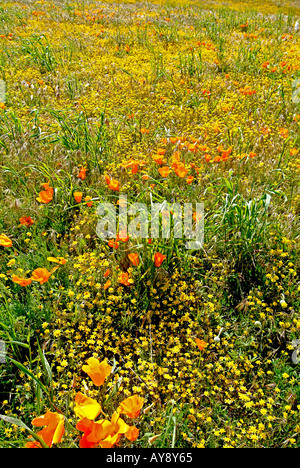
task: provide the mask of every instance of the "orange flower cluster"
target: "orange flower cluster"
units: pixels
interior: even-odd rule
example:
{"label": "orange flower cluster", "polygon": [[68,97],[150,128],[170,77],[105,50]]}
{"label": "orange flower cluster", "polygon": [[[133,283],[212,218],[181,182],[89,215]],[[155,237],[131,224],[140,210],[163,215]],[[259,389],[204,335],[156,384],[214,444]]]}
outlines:
{"label": "orange flower cluster", "polygon": [[[80,448],[93,448],[97,447],[106,448],[111,448],[118,444],[123,435],[131,442],[135,441],[139,435],[139,429],[126,423],[119,415],[124,414],[129,418],[135,419],[140,415],[141,409],[144,403],[144,399],[136,395],[129,397],[120,403],[117,409],[113,414],[109,421],[107,417],[97,420],[95,419],[103,412],[100,404],[95,400],[78,391],[75,397],[75,401],[74,412],[79,419],[76,425],[76,429],[83,433],[78,444]],[[38,438],[50,449],[53,444],[60,443],[65,432],[64,421],[64,416],[56,412],[47,411],[45,415],[35,418],[32,422],[33,426],[39,427],[44,425],[44,429],[37,433]],[[82,366],[82,370],[87,373],[95,385],[99,387],[103,385],[107,377],[111,374],[112,368],[105,359],[102,362],[92,357],[87,360],[87,365]],[[31,437],[26,444],[26,448],[42,448],[41,442],[35,440]]]}
{"label": "orange flower cluster", "polygon": [[220,156],[216,156],[213,161],[216,162],[222,161],[226,161],[228,160],[231,153],[232,153],[232,149],[231,145],[227,150],[224,149],[222,145],[217,148],[217,149],[220,154],[221,154]]}
{"label": "orange flower cluster", "polygon": [[[127,425],[124,420],[120,418],[120,414],[124,414],[131,418],[135,418],[139,416],[144,400],[136,395],[128,398],[121,403],[116,412],[114,412],[110,421],[106,419],[95,420],[102,411],[100,404],[95,400],[84,395],[79,391],[75,398],[75,406],[74,410],[77,416],[81,418],[76,425],[76,428],[83,433],[79,445],[82,448],[93,448],[99,446],[103,448],[113,448],[124,434],[128,440],[133,441],[138,437],[139,431],[136,427]],[[105,360],[100,363],[96,358],[89,358],[86,365],[82,366],[82,370],[87,373],[96,386],[101,386],[112,371],[112,367]]]}
{"label": "orange flower cluster", "polygon": [[129,286],[133,284],[134,282],[129,276],[128,272],[123,272],[119,275],[118,280],[119,283],[124,285],[125,286]]}
{"label": "orange flower cluster", "polygon": [[34,224],[34,220],[29,216],[27,217],[21,217],[19,220],[21,225],[26,225],[24,226],[29,227]]}
{"label": "orange flower cluster", "polygon": [[142,160],[136,160],[130,159],[127,163],[123,164],[123,167],[126,168],[131,168],[131,170],[132,174],[136,174],[142,166],[143,167],[146,163],[146,162]]}
{"label": "orange flower cluster", "polygon": [[79,178],[82,180],[85,180],[86,176],[87,168],[83,167],[81,167],[77,176]]}
{"label": "orange flower cluster", "polygon": [[250,86],[246,85],[244,88],[240,88],[240,93],[246,96],[248,96],[256,94],[256,91],[255,90],[251,90]]}
{"label": "orange flower cluster", "polygon": [[119,241],[126,243],[129,239],[129,235],[124,231],[120,231],[116,238],[117,239],[110,239],[108,242],[109,247],[116,249],[120,248],[119,247]]}
{"label": "orange flower cluster", "polygon": [[136,440],[139,434],[139,430],[134,426],[130,426],[121,418],[119,413],[115,412],[112,416],[111,420],[103,419],[96,421],[86,418],[81,419],[76,425],[76,428],[83,433],[79,443],[79,448],[93,448],[97,447],[106,448],[113,448],[119,441],[122,436],[126,436],[126,438],[132,442]]}
{"label": "orange flower cluster", "polygon": [[[45,268],[38,268],[33,271],[31,277],[29,278],[22,278],[14,274],[13,274],[11,279],[14,283],[18,284],[23,287],[25,287],[31,285],[32,281],[39,282],[41,285],[47,282],[52,274],[60,267],[56,266],[58,267],[54,267],[51,271],[49,271]],[[66,263],[66,260],[62,257],[57,258],[51,257],[49,257],[48,260],[62,265]]]}

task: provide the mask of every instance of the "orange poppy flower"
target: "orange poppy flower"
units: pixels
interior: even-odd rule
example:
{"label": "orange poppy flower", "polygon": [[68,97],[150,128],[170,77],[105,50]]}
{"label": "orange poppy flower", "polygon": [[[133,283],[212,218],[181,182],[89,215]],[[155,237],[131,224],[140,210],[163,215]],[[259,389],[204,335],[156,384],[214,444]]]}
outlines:
{"label": "orange poppy flower", "polygon": [[104,360],[100,363],[99,360],[96,359],[92,357],[87,360],[87,365],[82,365],[82,370],[87,373],[92,380],[95,386],[102,386],[107,376],[111,373],[112,368],[109,364],[108,366],[106,359]]}
{"label": "orange poppy flower", "polygon": [[87,418],[83,418],[76,424],[76,428],[80,431],[85,432],[84,433],[80,440],[79,445],[80,448],[93,448],[99,445],[102,440],[107,438],[112,433],[113,429],[112,424],[108,421],[103,419],[95,422]]}
{"label": "orange poppy flower", "polygon": [[198,148],[196,143],[190,143],[192,144],[188,144],[188,148],[187,149],[192,152],[196,152]]}
{"label": "orange poppy flower", "polygon": [[108,187],[109,189],[114,191],[118,191],[120,190],[119,183],[117,180],[113,179],[112,179],[109,184]]}
{"label": "orange poppy flower", "polygon": [[[37,435],[42,438],[49,448],[51,448],[52,444],[59,443],[61,440],[65,430],[64,427],[64,419],[63,415],[56,413],[58,412],[53,412],[47,411],[44,415],[36,418],[32,420],[32,425],[37,427],[46,426],[44,429],[38,432]],[[32,448],[32,441],[25,445],[28,448]]]}
{"label": "orange poppy flower", "polygon": [[33,439],[30,437],[28,442],[26,443],[25,448],[42,448],[41,444],[37,441]]}
{"label": "orange poppy flower", "polygon": [[163,155],[161,156],[165,155],[166,149],[162,148],[158,148],[157,150],[157,154],[159,155]]}
{"label": "orange poppy flower", "polygon": [[81,202],[83,197],[83,193],[81,192],[76,191],[75,193],[74,191],[74,197],[76,202],[79,203]]}
{"label": "orange poppy flower", "polygon": [[134,419],[139,416],[142,407],[144,403],[144,399],[143,398],[138,396],[139,395],[134,395],[124,400],[119,406],[117,411],[121,414],[125,414],[129,417],[133,419]]}
{"label": "orange poppy flower", "polygon": [[64,265],[68,262],[67,261],[64,257],[49,257],[46,259],[50,262],[57,263],[63,265]]}
{"label": "orange poppy flower", "polygon": [[12,281],[17,284],[18,284],[23,287],[25,287],[31,284],[32,283],[32,279],[30,278],[21,278],[14,274],[12,276]]}
{"label": "orange poppy flower", "polygon": [[163,262],[166,258],[166,256],[158,252],[156,252],[154,256],[154,260],[155,264],[156,267],[160,267]]}
{"label": "orange poppy flower", "polygon": [[110,239],[108,242],[108,246],[115,249],[118,249],[119,245],[120,244],[116,241],[118,240]]}
{"label": "orange poppy flower", "polygon": [[[121,436],[119,433],[115,432],[112,425],[110,421],[104,420],[102,422],[102,432],[105,431],[109,434],[105,437],[102,435],[100,440],[98,444],[101,448],[111,448],[115,446],[118,443]],[[99,431],[95,432],[97,433],[98,432],[99,434]],[[93,426],[96,427],[98,426]]]}
{"label": "orange poppy flower", "polygon": [[110,179],[110,178],[106,173],[105,178],[106,182],[110,190],[119,191],[119,183],[118,181],[114,179]]}
{"label": "orange poppy flower", "polygon": [[50,272],[45,268],[37,268],[37,269],[33,271],[31,279],[34,281],[38,282],[41,284],[42,284],[46,283],[49,279],[50,277],[58,267],[53,268]]}
{"label": "orange poppy flower", "polygon": [[84,180],[86,177],[87,168],[83,167],[80,168],[80,169],[77,177],[81,179],[82,180]]}
{"label": "orange poppy flower", "polygon": [[105,278],[110,275],[111,271],[110,269],[107,269],[104,274],[104,276]]}
{"label": "orange poppy flower", "polygon": [[142,177],[142,180],[148,180],[149,178],[150,177],[146,174],[145,173]]}
{"label": "orange poppy flower", "polygon": [[111,435],[113,435],[113,433],[120,434],[126,434],[130,427],[127,423],[126,425],[125,421],[120,417],[120,413],[119,411],[115,411],[111,417],[112,431]]}
{"label": "orange poppy flower", "polygon": [[[107,420],[102,421],[102,424],[104,431],[100,432],[98,428],[94,432],[98,440],[100,433],[102,440],[100,440],[98,445],[102,448],[111,448],[115,446],[119,441],[120,437],[128,434],[133,440],[136,435],[136,431],[132,431],[130,426],[121,418],[118,412],[115,412],[112,416],[111,421],[105,421]],[[89,439],[93,436],[92,434],[87,438]],[[106,431],[106,434],[105,439],[103,435]]]}
{"label": "orange poppy flower", "polygon": [[91,448],[95,447],[96,443],[93,441],[88,440],[88,437],[91,433],[95,422],[86,418],[84,418],[77,422],[76,427],[77,430],[84,432],[79,442],[79,447],[82,448]]}
{"label": "orange poppy flower", "polygon": [[98,439],[100,436],[100,440],[98,445],[102,448],[111,448],[115,446],[118,442],[120,438],[121,435],[115,430],[114,426],[111,422],[106,420],[102,420],[101,425],[102,423],[102,427],[100,429],[96,426],[94,426],[96,429],[95,434]]}
{"label": "orange poppy flower", "polygon": [[12,242],[5,234],[1,234],[0,237],[0,246],[5,247],[10,247],[12,246]]}
{"label": "orange poppy flower", "polygon": [[194,179],[194,177],[192,176],[188,176],[186,180],[187,183],[190,184],[191,184]]}
{"label": "orange poppy flower", "polygon": [[99,403],[91,398],[88,397],[81,392],[78,392],[75,397],[75,404],[74,411],[77,417],[82,418],[89,418],[87,419],[93,420],[101,413],[102,409]]}
{"label": "orange poppy flower", "polygon": [[152,155],[152,159],[159,165],[162,165],[164,163],[164,159],[163,156],[157,155]]}
{"label": "orange poppy flower", "polygon": [[91,196],[86,196],[85,199],[86,204],[89,208],[90,207],[93,205],[92,198]]}
{"label": "orange poppy flower", "polygon": [[168,177],[171,171],[171,170],[168,166],[164,166],[160,168],[159,167],[158,171],[163,178],[164,176],[164,178]]}
{"label": "orange poppy flower", "polygon": [[225,161],[229,158],[229,154],[230,155],[232,151],[232,147],[230,147],[226,150],[222,150],[221,153],[221,160]]}
{"label": "orange poppy flower", "polygon": [[176,165],[175,172],[180,178],[184,178],[186,175],[188,171],[184,165],[183,163],[177,163]]}
{"label": "orange poppy flower", "polygon": [[34,224],[34,220],[29,216],[30,217],[21,217],[19,220],[20,224],[29,227]]}
{"label": "orange poppy flower", "polygon": [[131,426],[125,434],[126,437],[129,441],[133,442],[138,438],[139,434],[139,429],[134,426]]}
{"label": "orange poppy flower", "polygon": [[127,272],[123,272],[119,275],[118,280],[118,282],[126,286],[131,286],[129,285],[133,284],[133,280],[129,278],[129,276]]}
{"label": "orange poppy flower", "polygon": [[178,140],[177,137],[170,137],[170,142],[173,144],[175,144],[177,141]]}
{"label": "orange poppy flower", "polygon": [[44,190],[39,193],[39,197],[36,198],[36,200],[42,203],[47,204],[51,202],[53,198],[54,191],[53,188],[49,186],[49,183],[42,184]]}
{"label": "orange poppy flower", "polygon": [[139,166],[138,164],[132,164],[131,168],[132,166],[132,174],[136,174],[138,172]]}
{"label": "orange poppy flower", "polygon": [[203,340],[198,339],[200,338],[196,338],[195,341],[200,351],[202,351],[207,345],[207,343]]}
{"label": "orange poppy flower", "polygon": [[134,266],[138,266],[139,264],[139,257],[137,253],[132,253],[128,255],[128,257],[131,262]]}
{"label": "orange poppy flower", "polygon": [[254,152],[250,152],[249,155],[250,158],[252,158],[256,157],[257,154]]}
{"label": "orange poppy flower", "polygon": [[107,281],[104,285],[103,288],[104,290],[108,289],[111,285],[112,283],[110,279],[108,280]]}
{"label": "orange poppy flower", "polygon": [[124,435],[128,436],[128,440],[134,441],[138,436],[138,429],[134,427],[130,427],[124,420],[120,418],[120,414],[116,411],[112,416],[111,421],[103,419],[95,422],[85,418],[82,419],[77,423],[76,428],[84,433],[80,440],[79,444],[80,448],[93,448],[99,446],[102,448],[112,448],[118,443],[121,436]]}

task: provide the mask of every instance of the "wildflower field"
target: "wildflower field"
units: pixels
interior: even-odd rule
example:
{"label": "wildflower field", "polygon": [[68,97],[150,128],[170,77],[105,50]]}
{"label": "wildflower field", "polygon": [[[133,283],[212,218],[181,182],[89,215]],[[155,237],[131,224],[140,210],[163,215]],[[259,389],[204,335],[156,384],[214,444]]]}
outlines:
{"label": "wildflower field", "polygon": [[[300,447],[300,309],[299,248],[300,204],[300,5],[299,1],[167,0],[140,1],[0,0],[0,448],[61,448],[281,448]],[[133,238],[119,228],[112,238],[102,239],[97,234],[100,204],[109,202],[118,212],[126,198],[127,204],[140,203],[151,207],[155,203],[204,204],[204,242],[200,249],[186,249],[186,240],[171,233],[169,237]],[[194,210],[193,226],[199,221]],[[163,209],[159,220],[165,221]]]}

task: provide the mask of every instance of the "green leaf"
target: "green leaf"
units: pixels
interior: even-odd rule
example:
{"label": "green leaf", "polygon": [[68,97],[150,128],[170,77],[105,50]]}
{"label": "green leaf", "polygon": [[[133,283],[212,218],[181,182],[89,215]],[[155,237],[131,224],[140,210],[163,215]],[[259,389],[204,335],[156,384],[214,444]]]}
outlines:
{"label": "green leaf", "polygon": [[9,358],[12,363],[16,365],[19,369],[34,380],[44,391],[48,396],[48,392],[44,385],[43,385],[37,377],[22,364],[19,362],[11,358]]}
{"label": "green leaf", "polygon": [[41,349],[39,344],[38,342],[38,346],[39,354],[41,359],[42,365],[44,370],[47,375],[50,386],[52,383],[52,371],[49,363],[45,356],[44,352]]}
{"label": "green leaf", "polygon": [[31,429],[24,423],[20,420],[19,419],[4,415],[1,415],[0,413],[0,418],[6,422],[16,425],[25,429],[29,431],[31,431]]}

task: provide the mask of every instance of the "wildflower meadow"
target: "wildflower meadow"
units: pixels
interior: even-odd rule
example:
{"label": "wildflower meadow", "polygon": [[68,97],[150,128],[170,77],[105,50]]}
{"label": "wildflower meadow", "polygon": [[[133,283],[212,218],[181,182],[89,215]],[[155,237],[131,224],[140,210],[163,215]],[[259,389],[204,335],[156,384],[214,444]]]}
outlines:
{"label": "wildflower meadow", "polygon": [[133,451],[148,448],[189,450],[201,448],[300,448],[300,132],[300,4],[298,0],[138,0],[0,0],[0,448],[98,448]]}

